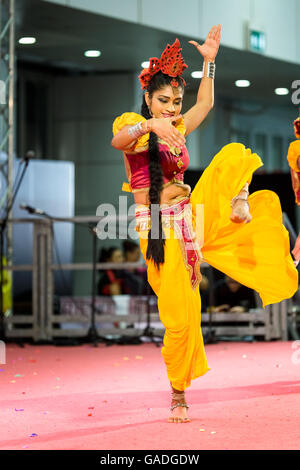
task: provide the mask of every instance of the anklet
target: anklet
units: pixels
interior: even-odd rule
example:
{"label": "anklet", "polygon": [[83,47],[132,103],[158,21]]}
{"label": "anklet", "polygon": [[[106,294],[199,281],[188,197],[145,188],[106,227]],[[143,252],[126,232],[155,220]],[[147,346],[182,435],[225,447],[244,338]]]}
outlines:
{"label": "anklet", "polygon": [[[234,202],[237,200],[243,200],[247,202],[249,206],[248,200],[246,199],[248,199],[249,191],[246,189],[242,189],[237,196],[234,197],[231,201],[231,207],[233,207]],[[246,198],[240,196],[241,191],[242,192],[245,192],[247,194]]]}
{"label": "anklet", "polygon": [[[185,399],[185,393],[184,391],[180,393],[176,393],[172,391],[172,397],[174,400],[178,400]],[[185,403],[178,403],[176,404],[171,406],[170,409],[171,411],[177,407],[184,407],[189,408],[189,405]]]}
{"label": "anklet", "polygon": [[247,202],[248,206],[249,205],[249,201],[248,203],[247,197],[246,199],[242,197],[236,196],[236,197],[232,199],[231,203],[231,207],[233,208],[234,202],[237,200],[242,200],[246,202]]}
{"label": "anklet", "polygon": [[172,411],[177,407],[184,407],[189,408],[189,405],[185,403],[178,403],[176,404],[171,406],[170,409]]}

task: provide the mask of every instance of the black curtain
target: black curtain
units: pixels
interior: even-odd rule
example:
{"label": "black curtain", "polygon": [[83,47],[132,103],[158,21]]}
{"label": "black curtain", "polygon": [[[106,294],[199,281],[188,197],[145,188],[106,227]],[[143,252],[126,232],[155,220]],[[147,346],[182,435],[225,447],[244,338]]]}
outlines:
{"label": "black curtain", "polygon": [[[268,174],[254,173],[249,189],[250,194],[256,191],[265,189],[274,191],[278,196],[281,203],[282,211],[286,213],[297,234],[296,213],[297,207],[295,203],[295,198],[292,186],[290,173],[277,172]],[[190,185],[192,189],[193,189],[203,172],[203,168],[198,170],[186,170],[184,177],[184,182]]]}

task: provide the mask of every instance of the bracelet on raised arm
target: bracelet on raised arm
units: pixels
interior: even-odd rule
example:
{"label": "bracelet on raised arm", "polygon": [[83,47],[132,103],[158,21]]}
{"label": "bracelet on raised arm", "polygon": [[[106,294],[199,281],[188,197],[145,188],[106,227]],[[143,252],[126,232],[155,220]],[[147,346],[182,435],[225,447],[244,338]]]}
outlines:
{"label": "bracelet on raised arm", "polygon": [[[215,78],[215,74],[216,64],[213,62],[208,62],[208,65],[206,77],[214,79]],[[204,63],[203,65],[203,75],[204,73]]]}

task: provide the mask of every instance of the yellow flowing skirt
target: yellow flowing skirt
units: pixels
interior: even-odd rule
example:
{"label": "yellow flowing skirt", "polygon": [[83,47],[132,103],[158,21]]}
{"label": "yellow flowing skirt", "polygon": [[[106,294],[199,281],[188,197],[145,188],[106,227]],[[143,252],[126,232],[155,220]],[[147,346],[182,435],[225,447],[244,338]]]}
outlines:
{"label": "yellow flowing skirt", "polygon": [[[193,215],[193,225],[197,234],[204,260],[212,266],[259,293],[264,307],[269,304],[276,303],[293,296],[298,287],[298,272],[295,267],[290,252],[289,235],[282,223],[282,212],[279,198],[273,191],[261,190],[249,195],[249,203],[252,220],[247,224],[237,224],[230,221],[231,208],[230,203],[231,199],[238,194],[246,183],[251,183],[253,172],[263,165],[259,156],[239,143],[231,143],[222,148],[203,173],[191,194],[190,199]],[[171,229],[165,241],[165,261],[158,271],[152,261],[146,259],[147,243],[147,231],[139,232],[141,251],[147,264],[148,281],[157,296],[160,319],[165,328],[165,334],[161,351],[167,370],[168,377],[173,387],[178,390],[184,390],[191,385],[191,380],[203,375],[210,369],[207,362],[201,330],[201,303],[199,288],[192,289],[189,273],[184,263],[179,242]],[[199,213],[201,213],[201,242],[199,238]],[[202,211],[196,210],[200,206]]]}

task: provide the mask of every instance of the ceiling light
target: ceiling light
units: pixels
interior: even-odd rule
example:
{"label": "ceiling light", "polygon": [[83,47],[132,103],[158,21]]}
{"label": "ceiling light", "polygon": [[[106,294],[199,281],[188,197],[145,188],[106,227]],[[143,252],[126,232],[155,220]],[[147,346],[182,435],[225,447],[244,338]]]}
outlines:
{"label": "ceiling light", "polygon": [[141,67],[144,68],[148,68],[150,64],[150,61],[145,61],[141,63]]}
{"label": "ceiling light", "polygon": [[88,50],[84,52],[84,55],[87,57],[99,57],[101,55],[101,51],[97,50]]}
{"label": "ceiling light", "polygon": [[235,85],[238,87],[249,87],[250,85],[250,81],[246,80],[237,80],[236,82],[235,80]]}
{"label": "ceiling light", "polygon": [[34,44],[36,42],[36,38],[34,37],[24,37],[20,38],[18,42],[21,44]]}
{"label": "ceiling light", "polygon": [[194,78],[202,78],[203,74],[203,71],[195,71],[191,73],[191,76]]}
{"label": "ceiling light", "polygon": [[286,88],[277,88],[274,90],[275,94],[280,95],[287,95],[289,92],[290,91]]}

